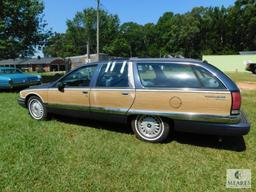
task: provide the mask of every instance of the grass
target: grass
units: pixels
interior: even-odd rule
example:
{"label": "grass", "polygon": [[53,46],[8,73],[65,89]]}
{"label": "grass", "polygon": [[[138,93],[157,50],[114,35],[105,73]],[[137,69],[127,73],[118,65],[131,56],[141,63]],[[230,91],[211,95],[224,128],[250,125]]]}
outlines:
{"label": "grass", "polygon": [[251,72],[230,72],[226,74],[228,75],[228,76],[235,81],[238,82],[244,81],[249,82],[256,82],[256,74],[252,74]]}
{"label": "grass", "polygon": [[[256,91],[243,92],[243,108],[252,125],[250,134],[244,137],[232,138],[225,138],[220,144],[217,137],[192,134],[176,133],[174,140],[163,144],[155,144],[145,143],[135,139],[130,128],[123,125],[101,123],[60,117],[56,117],[50,121],[35,121],[30,118],[26,109],[21,108],[16,101],[19,93],[0,93],[0,191],[129,191],[195,191],[226,191],[226,168],[247,168],[252,170],[252,192],[255,188],[256,179],[255,175],[256,167],[256,147],[255,143],[256,137],[256,107]],[[232,77],[239,79],[241,74],[237,74]]]}

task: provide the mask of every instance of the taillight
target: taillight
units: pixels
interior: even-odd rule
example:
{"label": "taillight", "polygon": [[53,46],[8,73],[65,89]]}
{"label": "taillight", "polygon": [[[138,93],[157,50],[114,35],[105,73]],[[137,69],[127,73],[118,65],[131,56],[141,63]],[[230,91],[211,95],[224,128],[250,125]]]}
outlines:
{"label": "taillight", "polygon": [[232,103],[231,114],[238,114],[240,113],[241,101],[241,97],[240,92],[232,92]]}

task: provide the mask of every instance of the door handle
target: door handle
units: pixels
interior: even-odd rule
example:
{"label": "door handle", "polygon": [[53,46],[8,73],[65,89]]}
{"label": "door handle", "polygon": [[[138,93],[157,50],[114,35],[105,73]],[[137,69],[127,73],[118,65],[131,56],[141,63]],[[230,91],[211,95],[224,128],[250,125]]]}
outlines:
{"label": "door handle", "polygon": [[88,91],[82,91],[83,94],[88,94]]}
{"label": "door handle", "polygon": [[127,92],[122,92],[122,95],[129,95],[129,93]]}

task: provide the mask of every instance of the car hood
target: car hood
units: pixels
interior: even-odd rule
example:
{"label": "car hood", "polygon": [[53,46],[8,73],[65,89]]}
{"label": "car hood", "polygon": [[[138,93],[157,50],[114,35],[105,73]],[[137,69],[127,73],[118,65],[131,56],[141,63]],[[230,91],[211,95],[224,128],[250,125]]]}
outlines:
{"label": "car hood", "polygon": [[32,89],[47,89],[51,87],[54,83],[55,82],[50,82],[52,83],[47,83],[39,85],[33,86],[29,86],[31,87],[27,88],[27,90]]}

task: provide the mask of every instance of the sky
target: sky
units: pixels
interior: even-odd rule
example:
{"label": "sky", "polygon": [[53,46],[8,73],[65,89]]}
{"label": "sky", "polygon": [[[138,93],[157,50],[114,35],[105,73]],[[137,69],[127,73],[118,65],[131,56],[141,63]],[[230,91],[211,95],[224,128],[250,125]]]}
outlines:
{"label": "sky", "polygon": [[[193,7],[202,6],[208,7],[211,6],[223,6],[227,7],[234,4],[235,0],[101,0],[101,8],[106,10],[112,14],[118,14],[121,23],[133,21],[138,23],[143,24],[151,22],[156,23],[160,17],[167,11],[171,11],[175,13],[184,13],[190,11]],[[55,32],[65,32],[66,28],[66,23],[67,19],[73,19],[77,11],[81,11],[86,8],[96,6],[96,0],[43,0],[45,5],[44,18],[48,24],[48,28]]]}

